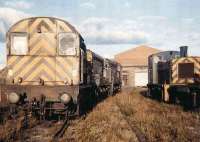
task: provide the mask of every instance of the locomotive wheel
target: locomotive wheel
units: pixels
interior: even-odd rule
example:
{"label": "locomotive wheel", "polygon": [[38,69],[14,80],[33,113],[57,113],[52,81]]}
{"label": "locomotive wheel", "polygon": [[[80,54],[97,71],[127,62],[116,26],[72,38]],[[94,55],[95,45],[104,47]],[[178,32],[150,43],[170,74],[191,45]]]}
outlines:
{"label": "locomotive wheel", "polygon": [[100,97],[100,95],[98,89],[96,87],[95,92],[95,96],[97,103],[99,101]]}
{"label": "locomotive wheel", "polygon": [[94,107],[96,105],[97,101],[96,94],[95,95],[95,90],[93,89],[90,90],[90,95],[92,107]]}
{"label": "locomotive wheel", "polygon": [[40,110],[39,116],[40,114],[39,118],[40,116],[40,121],[41,121],[45,119],[45,96],[42,95],[41,97],[40,104],[40,109],[39,112]]}
{"label": "locomotive wheel", "polygon": [[110,96],[114,96],[112,95],[114,94],[113,87],[111,86],[108,91],[108,95]]}
{"label": "locomotive wheel", "polygon": [[192,104],[194,108],[197,107],[197,94],[198,93],[194,92],[192,94]]}

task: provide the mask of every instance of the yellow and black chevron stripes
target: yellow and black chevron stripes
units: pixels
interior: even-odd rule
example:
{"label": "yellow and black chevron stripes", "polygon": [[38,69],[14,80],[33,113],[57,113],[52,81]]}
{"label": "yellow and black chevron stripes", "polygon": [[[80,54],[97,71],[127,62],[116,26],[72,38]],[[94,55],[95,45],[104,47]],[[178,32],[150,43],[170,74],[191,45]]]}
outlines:
{"label": "yellow and black chevron stripes", "polygon": [[178,58],[180,59],[176,59],[172,61],[172,78],[176,78],[178,81],[178,64],[180,63],[184,63],[185,61],[185,59],[183,58]]}
{"label": "yellow and black chevron stripes", "polygon": [[56,21],[54,19],[46,18],[34,18],[30,20],[29,21],[29,25],[28,23],[29,31],[29,32],[32,37],[32,34],[40,32],[44,33],[48,32],[49,33],[56,33]]}
{"label": "yellow and black chevron stripes", "polygon": [[56,60],[56,80],[59,81],[63,80],[63,81],[67,80],[68,81],[69,79],[69,82],[72,78],[73,62],[68,59],[61,57],[57,57]]}
{"label": "yellow and black chevron stripes", "polygon": [[15,32],[27,32],[28,34],[28,28],[29,30],[28,25],[29,21],[27,20],[23,21],[20,21],[22,22],[18,23],[11,27],[10,31]]}
{"label": "yellow and black chevron stripes", "polygon": [[74,28],[72,27],[68,27],[70,26],[66,23],[62,21],[58,21],[57,23],[57,27],[58,33],[60,32],[64,32],[69,31],[67,32],[72,32],[71,28]]}
{"label": "yellow and black chevron stripes", "polygon": [[[23,72],[17,75],[22,76],[23,76],[24,80],[31,81],[37,81],[38,78],[42,78],[43,80],[43,76],[45,72],[47,74],[44,76],[44,80],[49,81],[54,81],[55,79],[55,61],[52,60],[54,59],[48,59],[45,57],[46,58],[41,58],[37,60],[38,57],[37,56],[35,62],[33,62],[34,64],[26,69],[24,73]],[[48,77],[48,78],[45,77],[49,76]],[[51,61],[48,61],[49,60]]]}
{"label": "yellow and black chevron stripes", "polygon": [[[55,18],[43,17],[34,17],[36,18],[31,18],[23,20],[14,25],[9,31],[7,35],[7,49],[11,48],[11,44],[10,35],[16,32],[23,33],[27,33],[28,37],[28,54],[25,56],[18,56],[8,55],[7,60],[7,64],[9,68],[13,70],[13,79],[16,80],[20,77],[23,78],[22,85],[38,85],[39,78],[42,78],[45,82],[45,84],[52,85],[64,85],[64,81],[72,82],[70,81],[76,78],[78,84],[79,75],[78,70],[79,72],[79,60],[75,57],[71,57],[59,56],[57,52],[58,44],[58,40],[57,38],[59,33],[64,32],[70,32],[77,33],[73,26],[64,21]],[[74,69],[74,65],[76,66]]]}
{"label": "yellow and black chevron stripes", "polygon": [[194,73],[199,74],[200,74],[200,58],[198,57],[183,57],[185,58],[180,58],[172,60],[171,65],[171,80],[172,78],[171,82],[174,84],[180,84],[193,83],[194,79],[193,81],[193,78],[179,78],[178,73],[178,65],[181,63],[194,63]]}
{"label": "yellow and black chevron stripes", "polygon": [[[71,25],[64,21],[53,18],[46,18],[48,17],[43,18],[39,18],[35,17],[36,18],[32,18],[24,20],[14,25],[9,31],[7,36],[10,37],[10,34],[14,32],[24,32],[28,33],[28,42],[29,54],[32,55],[56,55],[57,51],[56,50],[57,45],[58,47],[58,42],[57,35],[62,32],[76,32],[74,28]],[[9,43],[10,43],[10,38],[7,38],[8,42]],[[8,47],[10,47],[10,44],[8,44],[7,43]]]}
{"label": "yellow and black chevron stripes", "polygon": [[52,33],[44,34],[46,33],[41,34],[35,33],[35,35],[31,38],[29,40],[29,54],[32,55],[56,55],[56,43],[55,34],[50,34]]}
{"label": "yellow and black chevron stripes", "polygon": [[[70,60],[69,57],[45,57],[39,56],[41,57],[34,56],[36,57],[26,56],[13,56],[8,58],[8,67],[12,67],[13,75],[14,78],[16,79],[20,77],[24,79],[22,80],[26,82],[29,81],[33,81],[38,82],[41,77],[45,82],[54,82],[54,86],[56,82],[62,82],[62,85],[64,81],[66,81],[71,82],[69,81],[73,80],[73,73],[74,63],[75,65],[77,61],[72,58]],[[78,72],[78,69],[75,70]],[[78,76],[75,77],[78,78]]]}
{"label": "yellow and black chevron stripes", "polygon": [[56,35],[56,31],[57,33],[56,26],[56,22],[54,19],[46,18],[36,18],[29,21],[29,49],[30,55],[56,55],[56,40],[57,42]]}
{"label": "yellow and black chevron stripes", "polygon": [[[55,79],[55,59],[50,57],[34,57],[26,56],[22,57],[19,57],[24,59],[18,60],[18,63],[15,64],[7,62],[10,67],[12,64],[13,75],[16,79],[16,77],[21,77],[26,81],[35,81],[34,78],[41,77],[41,75],[45,77],[46,81],[54,81]],[[44,72],[46,72],[46,75],[44,76]],[[48,79],[47,77],[48,75]]]}

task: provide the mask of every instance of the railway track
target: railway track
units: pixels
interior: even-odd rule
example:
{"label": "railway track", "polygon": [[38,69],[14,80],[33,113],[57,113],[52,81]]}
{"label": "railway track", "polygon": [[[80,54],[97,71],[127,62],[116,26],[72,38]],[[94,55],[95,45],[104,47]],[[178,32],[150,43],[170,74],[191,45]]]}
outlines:
{"label": "railway track", "polygon": [[[4,136],[1,137],[0,141],[5,142],[12,142],[16,140],[17,139],[19,138],[22,133],[24,129],[28,127],[28,124],[30,115],[27,114],[26,116],[22,116],[14,117],[13,119],[9,120],[6,122],[5,126],[2,126],[1,130],[4,135]],[[33,123],[33,120],[31,120],[31,123]]]}
{"label": "railway track", "polygon": [[67,118],[64,122],[60,129],[56,132],[53,138],[53,142],[57,142],[59,139],[59,138],[63,137],[64,134],[66,130],[70,124],[69,122],[69,118],[67,116]]}
{"label": "railway track", "polygon": [[[130,121],[128,117],[127,118],[126,114],[121,108],[117,102],[114,104],[116,105],[118,109],[121,114],[121,115],[125,121],[126,121],[129,126],[131,130],[136,136],[138,141],[141,142],[148,142],[148,140],[144,133],[137,127],[137,125]],[[130,92],[130,91],[128,88],[125,92],[127,93],[125,94],[129,94]]]}
{"label": "railway track", "polygon": [[21,136],[18,141],[19,142],[23,141],[24,142],[59,142],[60,138],[62,138],[65,132],[69,125],[69,120],[66,120],[62,122],[44,121],[39,123],[39,124],[32,128],[27,129],[23,131]]}
{"label": "railway track", "polygon": [[[11,126],[14,128],[7,130],[5,130],[7,134],[6,135],[3,139],[0,139],[0,142],[59,142],[60,138],[62,138],[65,133],[66,130],[70,124],[69,123],[69,118],[65,119],[63,122],[59,121],[39,121],[29,116],[24,116],[10,122],[10,128]],[[30,119],[34,119],[35,120],[34,122]]]}

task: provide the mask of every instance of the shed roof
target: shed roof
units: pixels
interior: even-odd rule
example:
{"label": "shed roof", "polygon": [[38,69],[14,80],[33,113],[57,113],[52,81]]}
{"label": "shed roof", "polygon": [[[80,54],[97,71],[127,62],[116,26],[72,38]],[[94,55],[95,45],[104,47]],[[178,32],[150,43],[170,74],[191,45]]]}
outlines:
{"label": "shed roof", "polygon": [[120,53],[116,55],[115,56],[115,60],[121,64],[123,66],[147,66],[148,64],[148,56],[155,53],[160,52],[160,50],[144,45],[140,46],[139,46],[135,48],[133,48],[124,52]]}

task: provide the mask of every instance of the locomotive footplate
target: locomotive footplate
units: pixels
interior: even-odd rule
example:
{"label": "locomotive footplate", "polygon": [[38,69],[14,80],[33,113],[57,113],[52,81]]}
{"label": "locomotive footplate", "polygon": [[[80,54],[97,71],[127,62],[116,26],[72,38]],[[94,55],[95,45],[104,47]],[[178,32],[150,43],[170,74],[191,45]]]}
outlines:
{"label": "locomotive footplate", "polygon": [[188,109],[190,108],[199,107],[200,105],[199,101],[197,100],[200,100],[200,85],[198,84],[185,84],[179,85],[173,84],[175,85],[171,85],[169,89],[170,94],[171,98],[174,102],[175,103],[177,103],[178,100],[178,103],[182,105],[186,108]]}
{"label": "locomotive footplate", "polygon": [[[23,103],[27,103],[31,104],[35,111],[41,109],[41,104],[45,105],[43,106],[46,112],[47,111],[53,113],[64,113],[66,110],[66,108],[70,108],[71,111],[75,111],[71,109],[75,109],[74,107],[77,102],[78,95],[79,91],[79,87],[74,85],[75,86],[31,86],[13,85],[4,85],[6,86],[2,86],[1,94],[1,98],[4,98],[4,102],[14,101],[15,102],[16,100],[18,105],[22,105]],[[43,104],[41,100],[41,99],[43,96],[45,100]],[[73,106],[68,107],[68,103]]]}
{"label": "locomotive footplate", "polygon": [[23,95],[26,94],[29,101],[34,99],[35,98],[39,101],[42,95],[45,96],[46,100],[50,100],[59,101],[60,96],[64,93],[69,94],[73,99],[73,100],[77,98],[79,91],[79,87],[74,85],[72,86],[41,86],[21,85],[3,85],[1,88],[1,98],[5,99],[1,101],[6,102],[8,102],[8,98],[9,94],[13,92],[19,95]]}

